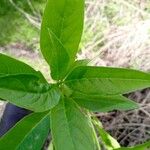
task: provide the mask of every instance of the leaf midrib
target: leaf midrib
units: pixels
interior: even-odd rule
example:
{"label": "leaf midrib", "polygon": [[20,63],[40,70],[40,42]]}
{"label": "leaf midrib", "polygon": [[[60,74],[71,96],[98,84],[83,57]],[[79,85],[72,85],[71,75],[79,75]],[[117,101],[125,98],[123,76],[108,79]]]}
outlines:
{"label": "leaf midrib", "polygon": [[65,1],[64,8],[63,9],[63,13],[61,19],[61,24],[60,33],[58,37],[60,40],[61,42],[63,28],[64,27],[65,15],[66,12],[65,9],[67,5],[65,4],[67,3],[66,0]]}
{"label": "leaf midrib", "polygon": [[147,79],[148,80],[140,79],[134,79],[130,78],[132,79],[124,78],[113,78],[109,77],[111,78],[106,77],[108,78],[102,77],[97,78],[99,77],[95,78],[97,77],[93,78],[95,77],[91,78],[86,77],[88,78],[84,77],[86,78],[75,79],[65,80],[64,83],[68,83],[77,81],[80,82],[78,81],[91,80],[95,80],[99,79],[97,80],[104,79],[113,80],[111,79],[116,80],[124,80],[125,82],[125,80],[129,81],[132,80],[145,81],[149,81],[150,83],[150,78],[149,80]]}
{"label": "leaf midrib", "polygon": [[[75,82],[85,81],[88,80],[86,81],[91,80],[99,80],[104,79],[108,80],[106,79],[111,80],[117,80],[115,81],[119,80],[122,81],[120,80],[127,81],[131,81],[135,80],[133,81],[145,82],[149,81],[149,85],[150,85],[150,80],[138,79],[130,79],[116,78],[84,78],[80,79],[66,80],[65,79],[64,84],[69,85],[71,82],[71,84]],[[111,96],[123,94],[119,92],[120,93],[117,92],[113,94],[108,93],[106,94],[102,94],[102,96],[107,96],[105,95]],[[80,91],[80,89],[76,89],[76,92],[84,94],[87,94],[84,92]],[[97,94],[90,94],[91,96],[95,95],[99,95]],[[147,88],[148,86],[148,85],[146,86]]]}
{"label": "leaf midrib", "polygon": [[64,100],[63,101],[64,110],[63,108],[65,116],[65,117],[67,121],[65,122],[67,122],[67,126],[69,131],[68,133],[72,142],[72,144],[74,148],[74,150],[76,150],[75,145],[74,141],[73,143],[73,137],[72,139],[70,128],[69,129],[70,125],[67,117],[66,108],[66,106]]}

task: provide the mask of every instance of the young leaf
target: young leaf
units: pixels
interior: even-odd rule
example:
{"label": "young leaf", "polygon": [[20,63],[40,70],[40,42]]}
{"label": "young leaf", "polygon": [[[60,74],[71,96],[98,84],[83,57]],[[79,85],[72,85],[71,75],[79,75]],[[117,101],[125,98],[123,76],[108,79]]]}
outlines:
{"label": "young leaf", "polygon": [[118,143],[116,139],[115,139],[109,134],[104,130],[100,122],[97,118],[94,118],[93,121],[94,124],[97,129],[97,130],[99,133],[102,141],[107,150],[112,150],[116,148],[120,148],[120,144]]}
{"label": "young leaf", "polygon": [[113,150],[115,148],[119,148],[120,146],[116,139],[115,139],[110,135],[102,128],[99,128],[99,132],[102,140],[104,144],[107,149],[108,150]]}
{"label": "young leaf", "polygon": [[21,74],[23,75],[14,75],[2,77],[0,79],[0,98],[6,100],[10,101],[9,102],[21,107],[37,112],[40,112],[48,110],[58,104],[60,98],[60,94],[61,95],[59,90],[56,86],[52,85],[52,86],[47,83],[47,84],[40,83],[38,77],[31,75],[25,75]]}
{"label": "young leaf", "polygon": [[76,60],[73,65],[71,69],[70,73],[76,68],[82,66],[87,66],[87,64],[88,64],[90,60],[88,59],[85,59],[81,60]]}
{"label": "young leaf", "polygon": [[79,105],[88,109],[95,112],[106,112],[111,111],[116,109],[119,110],[128,110],[138,108],[138,104],[132,101],[127,98],[123,97],[125,96],[117,95],[110,95],[112,96],[100,95],[101,94],[97,95],[83,94],[82,93],[74,92],[73,94],[72,92],[72,97]]}
{"label": "young leaf", "polygon": [[48,147],[48,150],[54,150],[54,147],[52,141],[51,141]]}
{"label": "young leaf", "polygon": [[84,60],[79,60],[75,61],[73,67],[72,71],[76,68],[82,66],[87,66],[87,64],[88,64],[90,60],[88,59],[82,59]]}
{"label": "young leaf", "polygon": [[123,147],[115,149],[113,150],[149,150],[150,148],[150,141],[148,141],[142,144],[137,145],[133,147]]}
{"label": "young leaf", "polygon": [[87,66],[87,64],[88,64],[90,60],[88,59],[85,59],[81,60],[76,60],[71,67],[67,75],[66,74],[66,79],[67,77],[67,76],[68,75],[76,68],[80,66]]}
{"label": "young leaf", "polygon": [[100,67],[82,66],[74,69],[67,78],[65,82],[66,85],[74,91],[80,92],[85,94],[98,95],[113,95],[124,94],[133,91],[145,88],[150,87],[150,74],[141,72],[139,71],[127,69],[111,68]]}
{"label": "young leaf", "polygon": [[78,46],[80,41],[83,28],[84,8],[84,0],[61,0],[57,1],[53,0],[48,0],[44,13],[41,30],[41,40],[40,42],[41,46],[41,50],[44,56],[44,57],[50,66],[53,79],[57,80],[62,79],[67,70],[68,65],[71,65],[74,61],[74,59],[78,50]]}
{"label": "young leaf", "polygon": [[17,123],[15,127],[13,128],[1,138],[0,139],[0,149],[7,150],[30,150],[28,149],[37,150],[41,150],[42,147],[47,136],[49,131],[50,125],[49,113],[47,112],[43,113],[34,113],[26,117]]}
{"label": "young leaf", "polygon": [[48,61],[50,62],[48,62],[50,65],[51,71],[51,75],[53,79],[58,80],[62,79],[65,75],[68,69],[70,64],[69,63],[70,59],[68,54],[65,48],[61,42],[56,36],[55,34],[49,31],[48,30],[49,36],[49,43],[51,43],[51,47],[52,51],[46,53],[48,54],[46,55],[50,54]]}
{"label": "young leaf", "polygon": [[97,150],[97,145],[96,141],[93,127],[88,117],[85,116],[82,111],[73,100],[65,98],[66,99],[62,99],[58,105],[51,110],[51,116],[50,114],[51,121],[51,125],[52,135],[54,146],[56,150],[66,150],[66,148],[69,150],[78,150],[76,149],[83,150]]}
{"label": "young leaf", "polygon": [[40,81],[46,82],[46,81],[43,76],[40,72],[33,69],[33,68],[22,62],[10,57],[3,54],[0,54],[0,77],[8,75],[24,74],[34,74],[34,75],[39,77],[42,80]]}

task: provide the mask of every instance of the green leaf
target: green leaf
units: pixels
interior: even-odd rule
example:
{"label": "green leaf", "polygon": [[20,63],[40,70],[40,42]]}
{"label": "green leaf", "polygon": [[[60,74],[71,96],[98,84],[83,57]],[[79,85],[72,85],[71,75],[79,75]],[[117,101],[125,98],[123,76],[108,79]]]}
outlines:
{"label": "green leaf", "polygon": [[50,39],[49,43],[51,43],[51,47],[52,51],[48,52],[46,52],[48,57],[49,53],[50,55],[48,61],[48,62],[50,65],[51,71],[51,75],[53,79],[58,80],[62,79],[65,75],[68,70],[70,64],[69,63],[70,60],[66,50],[59,39],[52,32],[48,31],[49,33],[49,41]]}
{"label": "green leaf", "polygon": [[46,81],[43,76],[40,72],[35,70],[31,67],[28,65],[22,62],[10,57],[3,54],[0,54],[0,77],[8,75],[24,74],[34,74],[34,75],[39,77],[42,80],[40,81],[46,82]]}
{"label": "green leaf", "polygon": [[76,92],[75,91],[72,95],[72,97],[79,105],[88,109],[95,112],[106,112],[114,110],[128,110],[138,108],[138,104],[130,100],[129,99],[124,97],[125,96],[117,95],[113,95],[109,96],[103,95],[96,95],[84,94]]}
{"label": "green leaf", "polygon": [[97,145],[95,137],[95,133],[89,117],[85,116],[85,115],[75,102],[71,99],[65,98],[66,99],[62,99],[58,105],[52,109],[50,117],[51,119],[51,125],[52,135],[54,146],[56,150],[66,150],[66,148],[69,150],[78,150],[76,149],[83,150],[98,150]]}
{"label": "green leaf", "polygon": [[45,113],[34,113],[26,117],[17,123],[15,127],[8,131],[8,133],[1,138],[0,139],[0,149],[5,150],[30,150],[28,149],[35,150],[41,150],[42,147],[47,136],[49,131],[50,125],[49,113],[47,112]]}
{"label": "green leaf", "polygon": [[61,0],[57,1],[53,0],[48,0],[44,13],[41,30],[41,40],[40,42],[41,46],[41,50],[44,56],[44,57],[50,66],[53,79],[57,80],[62,79],[67,71],[68,67],[73,63],[77,52],[82,33],[83,28],[84,8],[84,0]]}
{"label": "green leaf", "polygon": [[76,68],[82,66],[87,66],[90,60],[88,59],[85,59],[81,60],[76,60],[71,67],[68,73],[65,78],[67,78],[68,75]]}
{"label": "green leaf", "polygon": [[104,130],[99,120],[95,117],[93,120],[93,122],[96,127],[99,134],[100,134],[101,140],[107,150],[112,150],[116,148],[120,148],[120,144],[118,143],[116,139],[115,139],[109,134]]}
{"label": "green leaf", "polygon": [[55,85],[51,85],[39,82],[39,81],[38,77],[31,75],[25,75],[21,74],[23,75],[14,75],[2,77],[0,79],[0,98],[8,101],[16,105],[36,112],[40,112],[48,110],[52,108],[56,105],[58,104],[60,97],[61,94],[59,90]]}
{"label": "green leaf", "polygon": [[[88,59],[85,59],[81,60],[76,60],[74,64],[73,69],[74,69],[81,66],[87,66],[87,64],[91,61]],[[72,71],[73,71],[73,70],[72,69]]]}
{"label": "green leaf", "polygon": [[99,131],[102,141],[107,149],[108,150],[113,150],[115,148],[119,148],[120,146],[116,139],[115,139],[110,135],[102,128],[99,128]]}
{"label": "green leaf", "polygon": [[145,142],[144,144],[140,144],[133,147],[126,147],[128,148],[124,147],[123,147],[115,149],[113,150],[149,150],[150,148],[150,141]]}
{"label": "green leaf", "polygon": [[70,74],[75,68],[82,66],[87,66],[90,61],[89,59],[85,59],[81,60],[76,60],[71,68]]}
{"label": "green leaf", "polygon": [[54,150],[54,147],[52,141],[51,141],[48,147],[48,150]]}
{"label": "green leaf", "polygon": [[137,90],[145,88],[150,87],[150,74],[149,74],[134,70],[126,69],[100,67],[82,66],[74,69],[67,78],[65,82],[66,85],[74,91],[86,94],[97,95],[116,95],[123,94]]}

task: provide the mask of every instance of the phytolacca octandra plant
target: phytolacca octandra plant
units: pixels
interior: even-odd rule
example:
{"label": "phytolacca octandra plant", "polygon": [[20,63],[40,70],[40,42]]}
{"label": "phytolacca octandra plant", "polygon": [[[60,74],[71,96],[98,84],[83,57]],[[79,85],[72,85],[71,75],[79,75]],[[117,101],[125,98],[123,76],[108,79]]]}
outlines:
{"label": "phytolacca octandra plant", "polygon": [[95,150],[100,149],[100,147],[93,123],[98,130],[104,145],[108,149],[114,149],[120,147],[116,140],[106,133],[99,124],[96,118],[92,119],[89,112],[92,111],[104,112],[114,110],[114,109],[125,110],[137,108],[138,105],[134,102],[121,95],[123,94],[150,86],[150,74],[128,69],[99,67],[86,66],[85,60],[75,61],[75,59],[82,33],[84,16],[84,0],[61,0],[57,1],[53,0],[48,0],[43,19],[41,30],[41,50],[44,57],[50,67],[51,73],[51,77],[56,81],[52,84],[48,83],[41,73],[37,71],[25,64],[19,61],[2,54],[0,54],[0,98],[16,105],[30,110],[35,112],[22,120],[8,133],[0,139],[0,148],[4,150],[9,149],[29,149],[36,150],[41,149],[44,141],[47,136],[49,129],[51,129],[52,137],[52,142],[55,150]]}

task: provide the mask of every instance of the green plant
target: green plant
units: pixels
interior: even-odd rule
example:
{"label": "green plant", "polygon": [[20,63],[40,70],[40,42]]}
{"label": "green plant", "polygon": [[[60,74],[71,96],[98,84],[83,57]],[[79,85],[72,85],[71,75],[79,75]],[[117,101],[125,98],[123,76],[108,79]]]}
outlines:
{"label": "green plant", "polygon": [[[0,140],[0,150],[15,149],[29,149],[36,150],[41,149],[44,141],[51,129],[52,139],[49,149],[62,150],[95,150],[100,149],[101,145],[99,144],[97,132],[100,136],[104,147],[109,150],[113,149],[122,150],[127,148],[120,148],[119,143],[108,134],[102,127],[100,123],[91,113],[91,111],[107,112],[115,109],[124,110],[135,109],[139,105],[121,95],[129,92],[149,87],[150,85],[150,74],[134,70],[117,68],[95,67],[87,65],[87,60],[75,60],[76,55],[81,37],[83,27],[84,9],[84,0],[62,0],[58,1],[52,0],[48,0],[43,19],[41,30],[41,50],[44,57],[50,67],[52,77],[54,81],[52,83],[48,83],[40,72],[35,70],[29,66],[19,61],[2,54],[0,54],[0,98],[21,107],[34,111],[33,113],[22,120],[4,136]],[[140,147],[144,150],[150,146],[149,142],[142,145],[128,149],[136,149]]]}

